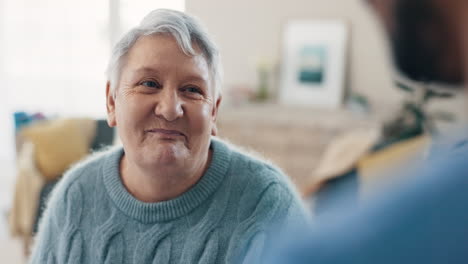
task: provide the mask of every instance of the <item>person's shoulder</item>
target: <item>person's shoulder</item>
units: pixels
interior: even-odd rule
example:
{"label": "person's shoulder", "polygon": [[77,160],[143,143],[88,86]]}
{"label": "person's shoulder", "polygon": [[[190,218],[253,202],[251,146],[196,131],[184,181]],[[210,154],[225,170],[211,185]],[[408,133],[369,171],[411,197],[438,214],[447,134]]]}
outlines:
{"label": "person's shoulder", "polygon": [[286,174],[278,167],[258,153],[252,150],[240,147],[226,141],[217,140],[218,144],[222,144],[230,150],[231,154],[231,163],[229,172],[233,181],[233,185],[238,187],[235,189],[242,190],[240,196],[246,200],[259,202],[261,199],[268,201],[267,204],[276,201],[288,202],[297,201],[298,194],[296,189]]}
{"label": "person's shoulder", "polygon": [[219,145],[221,145],[229,150],[231,157],[231,161],[230,172],[239,175],[239,177],[243,176],[250,179],[254,179],[257,184],[269,185],[273,183],[284,184],[290,180],[288,178],[283,171],[272,162],[264,157],[259,153],[252,149],[236,145],[226,140],[215,139],[215,142]]}
{"label": "person's shoulder", "polygon": [[108,162],[112,162],[111,159],[122,151],[122,147],[112,147],[101,151],[92,153],[81,161],[73,165],[64,175],[60,181],[61,188],[66,188],[73,185],[78,183],[85,184],[93,184],[97,176],[103,168],[104,164]]}
{"label": "person's shoulder", "polygon": [[90,155],[81,161],[72,166],[63,176],[58,182],[52,191],[48,200],[46,209],[53,219],[59,219],[70,210],[77,210],[72,208],[76,205],[81,205],[86,195],[90,194],[86,192],[97,184],[103,165],[108,162],[122,151],[121,148],[114,147]]}
{"label": "person's shoulder", "polygon": [[468,137],[466,136],[468,131],[468,127],[463,127],[461,128],[453,129],[440,134],[437,134],[432,137],[431,144],[427,152],[427,160],[438,160],[449,157],[451,158],[455,158],[461,154],[464,154],[468,152]]}
{"label": "person's shoulder", "polygon": [[[281,227],[282,230],[289,224],[293,225],[299,222],[308,222],[309,215],[301,201],[299,194],[293,184],[281,169],[254,151],[247,150],[224,141],[219,143],[224,144],[224,147],[229,148],[230,162],[230,167],[228,171],[229,176],[226,180],[227,191],[236,198],[230,200],[235,201],[236,211],[236,219],[241,223],[243,227],[260,228]],[[242,230],[240,233],[245,234]]]}

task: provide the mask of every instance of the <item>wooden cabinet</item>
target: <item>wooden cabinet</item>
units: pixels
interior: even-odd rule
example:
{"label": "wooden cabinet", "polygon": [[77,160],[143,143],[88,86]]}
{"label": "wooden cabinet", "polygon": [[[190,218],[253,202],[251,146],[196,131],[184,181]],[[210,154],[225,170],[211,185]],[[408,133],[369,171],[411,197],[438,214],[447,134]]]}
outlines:
{"label": "wooden cabinet", "polygon": [[220,110],[218,118],[219,137],[227,140],[246,149],[252,150],[282,168],[293,180],[300,190],[305,188],[325,149],[334,137],[340,134],[354,129],[366,127],[375,127],[376,123],[356,116],[349,112],[342,110],[319,110],[301,107],[287,107],[276,105],[260,105],[248,105],[237,107],[225,107]]}

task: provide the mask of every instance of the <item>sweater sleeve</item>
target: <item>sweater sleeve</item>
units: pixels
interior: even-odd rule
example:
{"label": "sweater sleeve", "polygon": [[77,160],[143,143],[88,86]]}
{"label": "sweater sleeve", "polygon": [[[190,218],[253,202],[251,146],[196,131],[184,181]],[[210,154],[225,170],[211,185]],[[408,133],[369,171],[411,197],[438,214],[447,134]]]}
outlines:
{"label": "sweater sleeve", "polygon": [[81,254],[82,236],[78,229],[78,222],[81,217],[82,210],[81,206],[82,202],[82,196],[79,184],[71,180],[74,175],[68,176],[66,175],[57,185],[52,192],[45,211],[39,225],[38,233],[34,240],[34,245],[31,257],[29,263],[33,264],[40,263],[80,263]]}
{"label": "sweater sleeve", "polygon": [[283,225],[289,228],[298,228],[310,225],[311,221],[311,213],[307,210],[303,201],[295,194],[291,194],[288,211],[285,216]]}
{"label": "sweater sleeve", "polygon": [[270,241],[277,237],[281,237],[297,229],[303,228],[309,225],[312,217],[305,207],[304,203],[293,189],[287,185],[282,184],[278,184],[264,195],[271,196],[272,204],[278,204],[278,208],[273,219],[265,223],[268,237]]}
{"label": "sweater sleeve", "polygon": [[280,182],[274,182],[265,188],[256,204],[255,209],[252,215],[242,222],[232,235],[231,240],[235,240],[237,247],[230,250],[230,263],[260,263],[265,249],[269,247],[274,238],[281,236],[287,232],[309,223],[309,216],[302,203],[292,188]]}
{"label": "sweater sleeve", "polygon": [[31,256],[29,263],[32,264],[46,263],[47,264],[51,263],[55,263],[56,254],[58,241],[57,241],[59,233],[59,227],[57,222],[54,216],[61,214],[61,209],[64,207],[59,196],[61,192],[57,193],[57,190],[54,190],[52,196],[47,205],[47,208],[44,213],[40,221],[38,232],[34,240],[34,244]]}

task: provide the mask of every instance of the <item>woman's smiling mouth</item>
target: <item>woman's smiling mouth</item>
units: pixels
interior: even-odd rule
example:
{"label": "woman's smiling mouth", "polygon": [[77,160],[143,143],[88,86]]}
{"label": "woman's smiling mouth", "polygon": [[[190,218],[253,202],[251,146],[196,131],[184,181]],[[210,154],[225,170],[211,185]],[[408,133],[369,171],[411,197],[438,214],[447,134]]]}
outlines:
{"label": "woman's smiling mouth", "polygon": [[162,137],[162,138],[173,139],[177,138],[178,137],[182,137],[186,138],[186,135],[183,133],[177,130],[171,130],[163,129],[157,128],[159,129],[153,129],[145,130],[146,133],[149,133],[158,135]]}

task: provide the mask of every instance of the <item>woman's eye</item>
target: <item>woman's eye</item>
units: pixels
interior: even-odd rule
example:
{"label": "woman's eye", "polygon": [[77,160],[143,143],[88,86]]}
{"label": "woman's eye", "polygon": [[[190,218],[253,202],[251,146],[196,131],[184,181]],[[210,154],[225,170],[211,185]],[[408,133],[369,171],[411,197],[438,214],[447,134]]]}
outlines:
{"label": "woman's eye", "polygon": [[141,82],[140,85],[141,85],[152,88],[158,88],[160,87],[159,83],[158,83],[154,81],[143,81],[145,82]]}
{"label": "woman's eye", "polygon": [[195,93],[202,94],[202,92],[200,88],[194,87],[186,87],[185,90],[186,91],[190,93]]}

